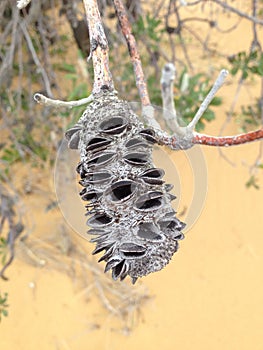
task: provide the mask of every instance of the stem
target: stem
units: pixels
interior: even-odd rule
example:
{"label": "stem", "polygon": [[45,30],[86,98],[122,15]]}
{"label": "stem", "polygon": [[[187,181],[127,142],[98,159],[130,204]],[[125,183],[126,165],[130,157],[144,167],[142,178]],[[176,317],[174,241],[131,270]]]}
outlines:
{"label": "stem", "polygon": [[184,133],[178,122],[178,120],[174,102],[173,86],[176,72],[176,69],[173,63],[167,63],[164,67],[162,71],[162,75],[160,83],[161,83],[162,100],[163,106],[163,117],[167,124],[170,130],[177,135],[183,135]]}
{"label": "stem", "polygon": [[83,0],[84,5],[87,19],[88,23],[90,40],[90,55],[92,56],[94,72],[94,76],[93,95],[97,94],[104,90],[114,91],[114,86],[111,73],[109,67],[109,62],[108,51],[109,51],[107,39],[104,31],[96,0]]}
{"label": "stem", "polygon": [[194,138],[192,139],[192,143],[195,144],[199,144],[213,146],[227,147],[229,146],[238,145],[258,140],[263,139],[263,129],[262,129],[250,132],[243,134],[233,136],[217,137],[205,135],[197,133],[194,134]]}
{"label": "stem", "polygon": [[128,19],[126,11],[123,4],[121,0],[113,0],[113,2],[122,32],[126,40],[129,52],[133,65],[135,75],[136,79],[136,85],[138,89],[141,101],[143,106],[147,106],[150,105],[150,101],[143,71],[139,53],[137,47],[135,39],[132,33],[131,26]]}
{"label": "stem", "polygon": [[45,96],[39,93],[37,93],[34,95],[34,99],[37,103],[42,104],[44,104],[48,106],[59,107],[64,107],[71,108],[81,106],[85,104],[87,104],[93,101],[94,98],[93,95],[91,95],[87,97],[80,100],[72,101],[64,101],[52,99]]}
{"label": "stem", "polygon": [[189,129],[193,131],[197,123],[202,116],[205,111],[208,107],[215,95],[219,89],[223,84],[228,73],[228,71],[224,69],[221,71],[212,88],[208,94],[205,99],[202,103],[196,114],[192,120],[187,127]]}

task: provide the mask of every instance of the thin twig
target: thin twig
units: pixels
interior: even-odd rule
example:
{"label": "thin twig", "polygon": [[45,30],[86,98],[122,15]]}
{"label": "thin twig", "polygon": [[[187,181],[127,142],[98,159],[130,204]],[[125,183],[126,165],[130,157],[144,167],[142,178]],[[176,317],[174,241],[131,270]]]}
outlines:
{"label": "thin twig", "polygon": [[42,104],[44,104],[48,106],[57,107],[64,107],[71,108],[81,106],[89,103],[93,101],[95,99],[94,98],[93,94],[85,98],[79,100],[71,101],[63,101],[49,98],[39,93],[37,93],[34,95],[34,99],[37,103]]}
{"label": "thin twig", "polygon": [[145,79],[143,71],[140,57],[134,36],[132,32],[131,26],[128,19],[126,11],[123,4],[121,0],[113,0],[114,5],[121,29],[127,43],[128,48],[129,52],[133,65],[135,75],[136,79],[136,85],[138,89],[141,101],[143,106],[147,106],[150,105],[150,100]]}
{"label": "thin twig", "polygon": [[223,84],[225,80],[227,75],[228,75],[228,71],[224,69],[221,71],[212,88],[199,108],[196,114],[188,126],[189,129],[194,130],[195,127],[201,117],[205,111],[208,107],[215,95],[219,89]]}
{"label": "thin twig", "polygon": [[159,123],[155,120],[154,115],[154,110],[150,103],[150,100],[144,75],[141,61],[137,46],[128,18],[126,11],[123,4],[121,0],[113,0],[113,2],[122,32],[125,38],[129,52],[133,65],[134,72],[136,79],[136,85],[138,89],[142,105],[142,115],[147,125],[159,130],[161,129]]}
{"label": "thin twig", "polygon": [[47,92],[48,96],[53,96],[48,76],[45,70],[42,66],[36,52],[34,47],[32,41],[25,24],[24,22],[20,22],[20,26],[21,28],[27,43],[29,49],[31,53],[32,57],[42,76],[44,82],[45,88]]}
{"label": "thin twig", "polygon": [[219,0],[211,0],[215,3],[219,5],[225,9],[236,14],[241,17],[245,18],[257,24],[263,25],[263,20],[261,20],[255,17],[256,16],[251,16],[246,13],[241,11],[236,8],[233,7],[229,5],[225,2],[223,2]]}

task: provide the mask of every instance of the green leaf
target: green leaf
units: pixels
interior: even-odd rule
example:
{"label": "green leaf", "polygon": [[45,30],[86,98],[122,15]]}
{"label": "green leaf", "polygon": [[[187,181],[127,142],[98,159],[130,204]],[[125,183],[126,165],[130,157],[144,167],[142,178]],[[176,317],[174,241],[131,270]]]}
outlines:
{"label": "green leaf", "polygon": [[210,104],[210,105],[214,106],[218,106],[222,104],[222,98],[220,97],[215,96],[212,100]]}
{"label": "green leaf", "polygon": [[234,77],[236,75],[239,69],[239,67],[238,66],[234,66],[230,71],[230,72]]}
{"label": "green leaf", "polygon": [[252,187],[258,190],[260,189],[259,185],[257,183],[258,180],[256,179],[254,175],[252,175],[246,183],[245,185],[247,188],[251,188]]}
{"label": "green leaf", "polygon": [[208,108],[204,113],[202,117],[204,119],[208,121],[211,121],[215,119],[215,115],[213,111],[212,110]]}

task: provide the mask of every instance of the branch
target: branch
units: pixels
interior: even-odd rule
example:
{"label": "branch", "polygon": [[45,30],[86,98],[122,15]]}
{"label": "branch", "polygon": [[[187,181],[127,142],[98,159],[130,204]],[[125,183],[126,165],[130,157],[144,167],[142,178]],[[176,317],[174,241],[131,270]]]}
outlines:
{"label": "branch", "polygon": [[94,77],[93,94],[97,94],[104,90],[112,91],[114,90],[114,86],[111,73],[109,68],[108,45],[107,39],[101,22],[101,18],[99,12],[96,0],[83,0],[85,8],[88,25],[89,29],[90,43],[90,55],[93,61]]}
{"label": "branch", "polygon": [[219,89],[223,84],[225,80],[227,75],[228,75],[228,71],[226,70],[221,70],[221,71],[214,84],[212,88],[208,94],[205,99],[202,103],[194,117],[187,127],[192,130],[193,130],[205,111],[208,107],[215,95]]}
{"label": "branch", "polygon": [[[173,100],[174,100],[172,84],[174,80],[175,70],[174,64],[166,64],[163,70],[161,82],[162,93],[164,112],[164,117],[169,123],[175,133],[171,137],[162,131],[158,131],[157,135],[160,143],[166,145],[174,150],[185,149],[191,148],[196,144],[215,146],[225,147],[242,144],[258,140],[263,139],[263,129],[243,134],[232,136],[219,137],[201,134],[194,131],[196,124],[203,114],[212,100],[218,90],[222,85],[227,75],[227,71],[223,69],[220,73],[208,95],[206,97],[193,119],[186,127],[181,127],[178,122]],[[167,110],[171,115],[167,115]]]}
{"label": "branch", "polygon": [[[254,16],[251,16],[229,5],[225,2],[223,2],[219,0],[212,0],[213,2],[230,11],[236,14],[241,17],[245,18],[253,22],[254,23],[258,24],[263,25],[263,20],[261,20]],[[188,5],[190,5],[189,3]]]}
{"label": "branch", "polygon": [[36,52],[30,36],[27,29],[25,22],[20,22],[20,25],[25,38],[30,52],[35,63],[38,68],[39,72],[41,73],[44,84],[48,95],[52,97],[52,93],[50,84],[48,76],[45,70],[42,66],[40,62]]}
{"label": "branch", "polygon": [[174,64],[169,63],[164,66],[162,71],[162,75],[160,83],[161,83],[161,87],[163,107],[163,117],[169,128],[172,132],[178,135],[182,135],[182,129],[179,124],[175,107],[174,102],[173,86],[175,77],[176,71]]}
{"label": "branch", "polygon": [[146,124],[160,131],[161,127],[154,117],[154,109],[151,105],[146,83],[143,71],[140,56],[137,47],[136,41],[132,32],[131,26],[125,9],[123,4],[121,0],[113,0],[114,7],[118,18],[121,29],[127,43],[128,50],[133,64],[133,68],[136,80],[136,85],[138,90],[142,105],[142,116],[144,119]]}
{"label": "branch", "polygon": [[147,106],[150,105],[150,101],[149,97],[146,83],[139,54],[134,36],[132,32],[131,26],[128,19],[126,11],[123,4],[121,0],[112,0],[115,8],[116,14],[118,18],[121,29],[127,43],[128,48],[129,52],[131,58],[136,79],[136,85],[138,89],[141,101],[143,106]]}
{"label": "branch", "polygon": [[225,147],[244,144],[245,143],[252,142],[258,140],[263,139],[263,129],[259,129],[259,130],[233,136],[217,137],[207,135],[196,133],[192,141],[193,144],[199,144],[212,146]]}
{"label": "branch", "polygon": [[87,104],[93,101],[94,100],[94,96],[92,94],[86,98],[80,99],[81,100],[69,101],[64,101],[52,99],[45,96],[39,93],[37,93],[34,95],[34,99],[37,103],[42,104],[44,104],[48,106],[57,107],[64,107],[71,108],[81,106],[85,104]]}

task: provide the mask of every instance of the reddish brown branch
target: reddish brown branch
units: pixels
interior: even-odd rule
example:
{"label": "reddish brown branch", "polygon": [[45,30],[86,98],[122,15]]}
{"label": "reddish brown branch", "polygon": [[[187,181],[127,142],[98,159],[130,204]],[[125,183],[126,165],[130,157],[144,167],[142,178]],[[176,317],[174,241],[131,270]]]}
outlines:
{"label": "reddish brown branch", "polygon": [[250,132],[243,134],[233,136],[217,137],[211,136],[195,133],[195,135],[191,142],[194,144],[199,144],[213,146],[227,147],[228,146],[238,145],[258,140],[263,139],[263,129],[262,129]]}
{"label": "reddish brown branch", "polygon": [[128,48],[129,52],[133,65],[134,71],[136,78],[136,85],[139,91],[140,98],[143,106],[147,106],[150,105],[150,101],[143,71],[139,53],[137,47],[135,39],[132,33],[131,26],[128,19],[126,11],[123,4],[121,0],[113,0],[114,5],[117,16],[124,36],[127,43]]}
{"label": "reddish brown branch", "polygon": [[109,67],[108,48],[108,44],[106,36],[101,22],[101,18],[99,12],[96,0],[83,0],[85,8],[89,29],[90,43],[90,50],[93,61],[94,77],[93,94],[98,94],[101,90],[105,90],[114,91],[114,86],[111,73]]}

